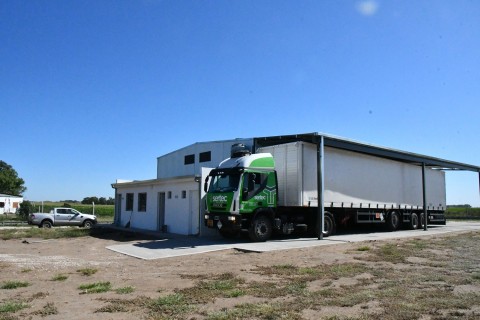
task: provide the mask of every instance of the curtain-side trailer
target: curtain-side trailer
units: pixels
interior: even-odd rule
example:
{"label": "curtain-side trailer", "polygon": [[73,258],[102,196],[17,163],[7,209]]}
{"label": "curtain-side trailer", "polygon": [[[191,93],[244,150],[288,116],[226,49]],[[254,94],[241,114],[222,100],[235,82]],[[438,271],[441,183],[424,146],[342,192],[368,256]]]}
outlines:
{"label": "curtain-side trailer", "polygon": [[[211,182],[207,191],[207,212],[205,218],[205,225],[218,228],[221,234],[227,237],[235,236],[241,231],[247,231],[253,241],[265,241],[274,233],[288,234],[300,230],[314,233],[318,231],[317,166],[317,150],[315,145],[307,142],[295,142],[258,148],[255,154],[250,154],[246,151],[233,153],[231,158],[224,161],[210,173]],[[422,170],[420,166],[335,148],[325,147],[324,156],[324,231],[327,236],[335,233],[337,226],[372,223],[385,224],[389,230],[394,231],[403,226],[412,229],[420,228],[424,224]],[[442,170],[426,169],[426,177],[428,206],[427,211],[428,224],[445,224],[444,211],[446,207],[445,174]]]}

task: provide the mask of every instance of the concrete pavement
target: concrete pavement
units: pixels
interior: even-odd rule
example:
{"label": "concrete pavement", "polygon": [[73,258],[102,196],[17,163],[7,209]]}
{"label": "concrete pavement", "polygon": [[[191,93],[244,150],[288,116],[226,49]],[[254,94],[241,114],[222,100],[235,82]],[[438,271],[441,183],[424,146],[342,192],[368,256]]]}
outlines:
{"label": "concrete pavement", "polygon": [[446,226],[429,226],[427,231],[421,230],[402,230],[394,232],[373,232],[350,234],[340,234],[319,240],[315,238],[298,238],[276,239],[261,243],[253,243],[246,240],[240,239],[233,241],[222,239],[218,239],[190,237],[176,237],[167,239],[139,241],[114,245],[106,247],[107,249],[138,258],[147,260],[164,258],[195,254],[199,254],[213,251],[231,249],[254,252],[265,252],[279,250],[285,250],[336,244],[343,243],[404,238],[429,236],[454,232],[460,232],[480,230],[480,222],[448,221]]}

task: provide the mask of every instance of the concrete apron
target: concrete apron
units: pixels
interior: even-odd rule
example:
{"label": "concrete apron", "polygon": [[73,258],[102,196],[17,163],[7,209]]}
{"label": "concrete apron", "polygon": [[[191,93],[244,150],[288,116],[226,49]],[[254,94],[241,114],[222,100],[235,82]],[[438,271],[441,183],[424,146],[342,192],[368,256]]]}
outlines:
{"label": "concrete apron", "polygon": [[134,257],[147,260],[175,257],[186,255],[198,254],[222,250],[233,249],[250,252],[263,252],[303,248],[344,243],[348,243],[377,240],[381,240],[428,236],[448,233],[453,232],[460,232],[480,230],[480,222],[464,222],[448,221],[446,226],[429,226],[428,231],[420,230],[404,230],[393,232],[379,232],[352,234],[337,235],[319,240],[316,238],[296,238],[271,240],[263,243],[254,243],[243,240],[231,241],[219,238],[175,237],[166,239],[138,241],[105,247],[110,250]]}

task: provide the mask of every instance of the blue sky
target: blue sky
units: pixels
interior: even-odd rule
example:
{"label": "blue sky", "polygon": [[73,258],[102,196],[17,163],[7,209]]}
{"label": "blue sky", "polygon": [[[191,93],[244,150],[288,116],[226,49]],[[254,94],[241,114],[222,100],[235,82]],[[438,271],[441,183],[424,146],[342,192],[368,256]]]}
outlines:
{"label": "blue sky", "polygon": [[[155,179],[157,157],[195,142],[247,137],[321,132],[359,141],[476,165],[480,165],[479,137],[480,89],[480,1],[333,1],[234,0],[230,1],[136,0],[71,1],[3,0],[0,4],[0,108],[2,116],[2,148],[0,158],[13,166],[29,187],[24,196],[31,201],[79,199],[89,196],[114,197],[111,185],[117,179]],[[469,203],[480,207],[478,173],[448,173],[447,178],[447,204]]]}

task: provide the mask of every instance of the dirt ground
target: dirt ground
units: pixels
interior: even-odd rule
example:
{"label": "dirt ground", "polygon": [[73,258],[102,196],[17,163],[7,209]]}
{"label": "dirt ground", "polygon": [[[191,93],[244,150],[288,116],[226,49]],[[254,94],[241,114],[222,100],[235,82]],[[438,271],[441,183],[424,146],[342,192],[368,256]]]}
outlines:
{"label": "dirt ground", "polygon": [[[142,260],[111,251],[104,247],[122,242],[149,241],[144,238],[136,238],[116,233],[101,237],[62,238],[50,240],[26,239],[0,240],[0,285],[9,281],[27,282],[29,286],[0,290],[0,305],[15,301],[23,301],[26,307],[15,312],[0,312],[0,319],[166,319],[170,318],[187,319],[234,319],[251,318],[268,319],[266,310],[226,316],[227,311],[239,305],[248,306],[265,305],[273,301],[280,304],[291,303],[296,292],[291,285],[292,295],[279,293],[265,294],[246,294],[214,295],[210,298],[195,298],[194,292],[209,279],[229,278],[241,285],[256,283],[267,287],[284,276],[278,269],[304,270],[296,275],[308,274],[316,266],[349,266],[358,267],[360,261],[365,268],[355,274],[330,278],[310,279],[298,283],[303,296],[307,298],[305,291],[325,292],[325,299],[331,299],[323,288],[348,290],[349,286],[364,286],[374,290],[382,286],[382,281],[373,279],[382,276],[374,271],[375,259],[358,260],[368,256],[373,257],[374,249],[385,245],[379,242],[346,244],[262,253],[250,253],[228,250],[156,260]],[[337,305],[315,306],[314,301],[291,314],[287,309],[282,317],[272,311],[271,319],[281,318],[316,319],[366,319],[385,318],[385,307],[370,297],[362,301]],[[394,260],[381,262],[384,270],[418,269],[438,268],[430,264],[434,260],[445,266],[442,258],[448,251],[429,252],[429,256],[412,257],[398,262]],[[192,295],[189,303],[196,307],[188,309],[157,309],[140,301],[155,301],[162,297],[178,297],[178,292]],[[460,281],[448,289],[451,293],[462,292],[478,298],[480,294],[480,282],[476,281]],[[97,282],[111,282],[110,291],[99,293],[91,293],[78,287]],[[480,309],[474,307],[462,311],[457,319],[480,319]],[[444,311],[426,315],[421,319],[448,319],[453,310]],[[476,255],[468,272],[480,278],[479,260]],[[81,269],[96,270],[93,275],[82,275]],[[445,287],[446,279],[438,278],[434,284]],[[397,246],[410,240],[389,241]],[[270,266],[276,266],[276,270],[266,270]],[[121,288],[130,288],[129,292],[122,292]],[[435,237],[436,241],[443,241],[441,237]]]}

